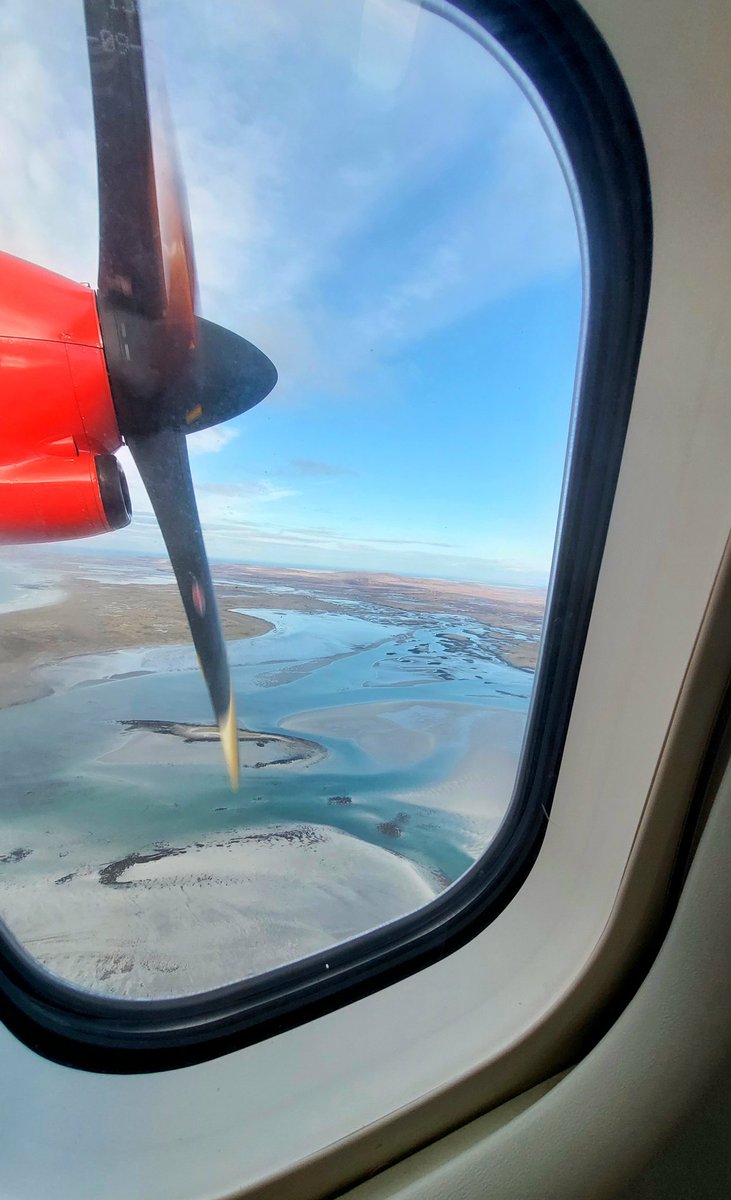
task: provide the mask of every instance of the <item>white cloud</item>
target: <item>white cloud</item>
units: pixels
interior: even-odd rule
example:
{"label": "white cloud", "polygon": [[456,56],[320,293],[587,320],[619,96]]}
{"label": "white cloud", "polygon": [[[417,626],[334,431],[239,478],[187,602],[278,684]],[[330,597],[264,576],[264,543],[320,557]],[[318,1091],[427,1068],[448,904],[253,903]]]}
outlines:
{"label": "white cloud", "polygon": [[[506,72],[460,30],[406,0],[374,0],[334,6],[327,0],[305,0],[281,7],[287,22],[262,20],[259,0],[240,0],[238,25],[226,5],[211,5],[207,13],[210,62],[207,73],[193,36],[194,18],[175,47],[177,71],[171,90],[190,187],[193,228],[200,254],[201,293],[208,314],[260,344],[278,366],[281,381],[269,403],[280,403],[304,388],[340,394],[385,359],[480,306],[576,263],[577,243],[573,214],[561,170],[535,113]],[[159,37],[175,36],[162,7],[154,9]],[[221,88],[210,89],[211,66],[230,97],[221,105]],[[456,175],[463,186],[443,186]]]}
{"label": "white cloud", "polygon": [[[261,507],[298,495],[294,490],[264,479],[233,483],[197,482],[195,486],[200,519],[209,553],[225,556],[230,553],[233,545],[238,546],[243,554],[247,554],[245,547],[258,541],[256,519]],[[133,516],[131,526],[116,533],[104,535],[104,546],[109,549],[115,546],[133,553],[137,550],[164,553],[164,544],[145,488],[129,449],[125,445],[116,454],[125,473],[129,485]],[[264,534],[266,543],[276,542],[277,538]]]}
{"label": "white cloud", "polygon": [[189,435],[187,440],[189,455],[195,456],[220,452],[226,446],[239,436],[239,430],[230,425],[223,425],[202,430]]}
{"label": "white cloud", "polygon": [[249,506],[253,504],[270,503],[298,495],[297,491],[291,488],[276,485],[268,479],[235,483],[199,483],[197,490],[201,502],[210,496],[231,505],[235,502]]}
{"label": "white cloud", "polygon": [[[334,7],[331,0],[303,0],[275,7],[253,0],[172,6],[151,0],[145,11],[148,42],[160,45],[189,192],[204,314],[260,343],[279,368],[280,384],[270,402],[277,403],[305,387],[341,392],[365,369],[483,304],[574,263],[577,243],[567,191],[544,131],[517,86],[485,50],[447,22],[404,0],[357,0]],[[97,223],[92,121],[81,4],[39,2],[29,32],[25,0],[9,0],[0,13],[0,135],[4,183],[0,196],[0,246],[76,278],[95,280]],[[216,450],[218,439],[211,430],[190,452]],[[443,187],[456,171],[463,188]]]}
{"label": "white cloud", "polygon": [[[287,486],[281,486],[268,479],[221,483],[195,480],[196,471],[193,467],[194,482],[201,518],[213,520],[224,518],[239,520],[259,505],[268,504],[298,495],[297,491]],[[127,479],[134,513],[152,513],[152,509],[144,484],[128,447],[123,445],[116,454]],[[198,435],[191,435],[189,442],[195,437],[201,437],[205,431]]]}
{"label": "white cloud", "polygon": [[78,42],[85,47],[82,5],[66,4],[53,20],[52,10],[32,12],[24,3],[0,4],[0,152],[2,156],[2,188],[0,192],[0,245],[1,249],[80,280],[95,282],[97,266],[97,206],[91,111],[87,71],[80,70],[73,50]]}

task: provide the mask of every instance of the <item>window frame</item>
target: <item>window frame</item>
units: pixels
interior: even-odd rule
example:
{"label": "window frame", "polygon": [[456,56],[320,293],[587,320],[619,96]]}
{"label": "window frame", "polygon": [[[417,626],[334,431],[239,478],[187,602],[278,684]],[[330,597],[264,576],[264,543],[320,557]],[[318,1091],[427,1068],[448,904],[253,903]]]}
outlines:
{"label": "window frame", "polygon": [[[47,973],[7,930],[0,936],[0,1019],[29,1047],[55,1062],[95,1072],[134,1074],[184,1067],[256,1043],[358,1000],[441,959],[469,941],[505,909],[528,877],[545,835],[585,643],[628,423],[649,296],[652,249],[652,217],[647,160],[633,104],[613,57],[587,14],[574,0],[458,0],[448,6],[450,19],[474,21],[541,101],[546,125],[557,131],[579,216],[584,260],[584,319],[576,386],[576,419],[572,428],[558,543],[525,742],[511,805],[489,849],[461,879],[429,904],[383,927],[328,950],[253,978],[193,996],[164,1000],[124,1000],[88,993]],[[445,17],[445,4],[428,0],[422,6]]]}

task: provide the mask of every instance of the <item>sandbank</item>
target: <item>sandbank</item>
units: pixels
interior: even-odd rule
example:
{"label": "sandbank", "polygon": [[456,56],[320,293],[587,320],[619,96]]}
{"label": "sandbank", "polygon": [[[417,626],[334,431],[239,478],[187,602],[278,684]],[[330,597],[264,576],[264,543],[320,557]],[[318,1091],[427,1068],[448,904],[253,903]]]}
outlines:
{"label": "sandbank", "polygon": [[524,713],[499,709],[477,709],[471,705],[449,702],[394,701],[336,707],[294,714],[283,723],[288,730],[320,737],[332,736],[353,741],[383,770],[414,767],[440,748],[454,746],[459,755],[456,769],[440,782],[399,794],[403,799],[418,804],[468,816],[493,824],[502,818],[511,798],[526,720]]}
{"label": "sandbank", "polygon": [[[120,723],[123,740],[120,745],[99,756],[96,763],[115,765],[218,766],[220,762],[220,737],[218,729],[212,725],[196,726],[175,722],[133,720]],[[263,768],[270,766],[302,767],[316,763],[326,756],[326,750],[317,741],[280,734],[253,731],[239,728],[239,753],[242,770]]]}
{"label": "sandbank", "polygon": [[245,978],[334,945],[423,905],[439,891],[439,885],[406,859],[326,826],[267,826],[187,846],[130,855],[125,859],[52,880],[30,876],[0,884],[0,911],[17,937],[46,968],[86,988],[109,995],[146,998],[190,994]]}

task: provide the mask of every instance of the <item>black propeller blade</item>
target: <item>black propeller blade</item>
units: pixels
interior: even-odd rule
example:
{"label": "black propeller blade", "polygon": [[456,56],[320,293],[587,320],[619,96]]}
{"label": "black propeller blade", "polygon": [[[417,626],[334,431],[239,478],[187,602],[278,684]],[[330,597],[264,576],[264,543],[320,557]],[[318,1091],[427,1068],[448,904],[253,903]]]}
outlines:
{"label": "black propeller blade", "polygon": [[266,356],[242,338],[196,316],[197,284],[187,205],[169,114],[165,111],[152,137],[138,0],[84,0],[97,150],[100,221],[98,306],[112,394],[120,433],[130,448],[149,495],[168,550],[215,713],[233,787],[238,781],[238,732],[227,658],[190,474],[185,435],[242,413],[261,401],[276,383],[277,372]]}
{"label": "black propeller blade", "polygon": [[100,237],[98,292],[128,311],[154,319],[162,318],[167,306],[144,60],[138,4],[108,0],[84,0],[97,151]]}
{"label": "black propeller blade", "polygon": [[100,230],[98,292],[101,323],[120,431],[132,428],[136,433],[166,424],[164,393],[193,367],[197,329],[195,315],[197,285],[186,195],[179,166],[171,121],[163,93],[158,94],[156,138],[151,126],[138,0],[84,0],[97,151]]}
{"label": "black propeller blade", "polygon": [[190,470],[185,436],[181,431],[164,429],[152,434],[130,436],[127,441],[153,506],[174,570],[202,672],[208,687],[233,788],[237,786],[239,769],[238,752],[238,729],[225,645],[219,619],[211,575],[202,535]]}

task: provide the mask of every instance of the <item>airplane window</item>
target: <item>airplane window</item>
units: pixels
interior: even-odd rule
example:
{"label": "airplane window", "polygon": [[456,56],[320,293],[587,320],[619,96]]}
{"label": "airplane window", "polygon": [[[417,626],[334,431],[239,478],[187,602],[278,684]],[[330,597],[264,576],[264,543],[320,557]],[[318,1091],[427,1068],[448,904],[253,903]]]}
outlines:
{"label": "airplane window", "polygon": [[[226,636],[240,716],[241,787],[231,794],[163,542],[133,458],[122,449],[135,517],[125,530],[37,556],[6,552],[8,597],[0,626],[5,680],[0,730],[5,768],[0,909],[10,928],[46,967],[89,988],[123,996],[163,996],[204,989],[283,964],[399,916],[447,888],[486,848],[509,803],[532,686],[557,517],[577,350],[581,288],[575,219],[561,167],[531,104],[505,69],[462,31],[404,1],[319,3],[189,6],[184,22],[169,4],[145,6],[145,37],[161,50],[188,188],[200,286],[200,312],[262,346],[280,373],[272,396],[238,420],[190,435],[194,479]],[[17,5],[14,78],[6,81],[6,139],[20,171],[3,198],[2,248],[75,277],[97,275],[94,148],[82,12],[69,13],[60,65],[55,33],[30,32]],[[22,87],[28,90],[28,116],[13,126]]]}
{"label": "airplane window", "polygon": [[[16,520],[18,458],[3,450],[0,476],[0,575],[0,915],[23,968],[98,997],[140,1001],[199,995],[309,958],[329,970],[336,948],[368,946],[367,933],[429,907],[484,860],[511,808],[534,686],[571,429],[583,302],[580,244],[571,189],[541,113],[505,61],[452,17],[457,8],[398,0],[213,0],[207,5],[105,0],[37,6],[9,0],[3,11],[0,136],[6,170],[0,201],[0,251],[98,289],[99,334],[117,430],[116,465],[107,453],[98,487],[107,523],[81,541],[54,502]],[[211,649],[216,609],[184,484],[186,444],[230,668],[231,708],[224,650]],[[9,379],[28,334],[9,327],[3,301],[0,366]],[[153,175],[144,177],[148,113],[125,103],[142,78],[150,115]],[[89,333],[62,333],[75,388]],[[56,426],[43,463],[84,454]],[[135,172],[158,188],[153,234]],[[132,56],[145,73],[99,84],[109,60],[126,72]],[[228,379],[229,338],[243,348],[235,381]],[[28,504],[43,507],[38,474]]]}

